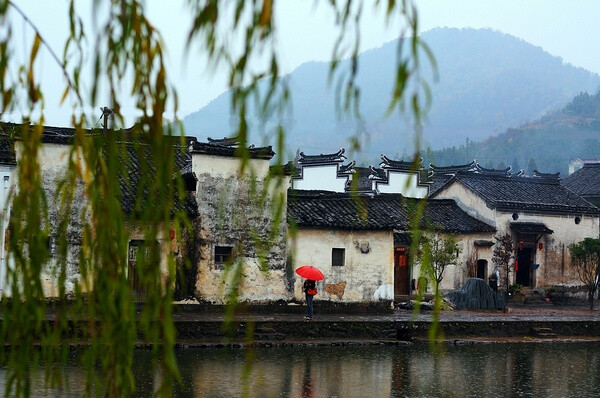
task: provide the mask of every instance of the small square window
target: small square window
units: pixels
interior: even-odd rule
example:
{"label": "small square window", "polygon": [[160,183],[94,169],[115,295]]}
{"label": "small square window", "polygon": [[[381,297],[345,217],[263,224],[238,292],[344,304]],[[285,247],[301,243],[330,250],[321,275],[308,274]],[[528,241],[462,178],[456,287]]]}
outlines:
{"label": "small square window", "polygon": [[233,248],[230,246],[215,246],[214,250],[214,254],[215,264],[224,264],[230,261],[232,257],[233,252]]}
{"label": "small square window", "polygon": [[344,266],[345,256],[345,249],[341,248],[333,248],[332,251],[332,266]]}

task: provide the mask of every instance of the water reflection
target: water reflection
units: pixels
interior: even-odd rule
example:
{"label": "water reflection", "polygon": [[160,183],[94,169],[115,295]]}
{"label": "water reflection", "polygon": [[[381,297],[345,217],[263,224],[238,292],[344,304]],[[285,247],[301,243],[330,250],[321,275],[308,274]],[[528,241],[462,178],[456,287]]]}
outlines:
{"label": "water reflection", "polygon": [[[174,397],[236,397],[240,396],[261,397],[428,397],[433,396],[456,397],[505,397],[512,396],[585,397],[600,396],[600,345],[588,343],[572,344],[554,343],[550,344],[477,345],[449,347],[443,355],[431,355],[426,346],[398,347],[310,347],[291,349],[258,349],[254,351],[197,349],[179,350],[177,355],[182,377],[182,384],[175,386]],[[85,373],[81,370],[76,357],[63,370],[68,375],[69,385],[60,389],[44,388],[42,371],[33,377],[36,382],[32,396],[81,396],[84,388]],[[137,351],[134,369],[138,396],[151,396],[157,384],[158,374],[152,369],[150,351]],[[0,368],[0,388],[4,388],[5,369]]]}

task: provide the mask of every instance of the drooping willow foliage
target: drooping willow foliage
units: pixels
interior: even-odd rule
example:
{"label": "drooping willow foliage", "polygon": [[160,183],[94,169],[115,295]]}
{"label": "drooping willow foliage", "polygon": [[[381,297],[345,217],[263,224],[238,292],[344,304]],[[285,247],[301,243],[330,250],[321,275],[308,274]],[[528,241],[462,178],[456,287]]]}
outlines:
{"label": "drooping willow foliage", "polygon": [[[3,129],[14,142],[17,154],[16,183],[10,197],[10,218],[7,235],[9,296],[2,299],[2,337],[8,346],[1,355],[7,371],[6,396],[30,396],[32,368],[43,362],[48,381],[58,385],[65,382],[55,365],[65,358],[72,340],[86,342],[83,356],[87,379],[86,395],[125,396],[135,393],[132,370],[133,350],[137,341],[151,342],[161,378],[155,394],[168,397],[178,374],[173,351],[175,338],[171,303],[179,265],[169,242],[183,240],[190,226],[185,205],[185,193],[178,158],[185,156],[187,141],[164,117],[167,112],[177,115],[177,93],[168,78],[163,56],[165,48],[161,36],[145,15],[143,0],[93,1],[99,34],[90,37],[73,0],[63,21],[71,28],[61,56],[45,42],[44,36],[13,0],[0,0],[0,69],[1,113],[20,112],[26,123]],[[249,166],[247,114],[251,101],[265,118],[283,114],[290,94],[280,75],[274,0],[189,0],[190,24],[187,48],[205,53],[214,68],[227,68],[230,87],[233,91],[232,108],[239,122],[236,130],[242,171]],[[419,74],[422,53],[431,55],[418,38],[418,18],[411,0],[374,0],[370,3],[354,0],[323,0],[335,13],[338,38],[332,52],[330,75],[338,94],[338,109],[360,118],[360,87],[356,86],[361,16],[371,7],[383,9],[385,22],[399,17],[403,24],[388,112],[409,110],[419,127],[428,99],[428,89]],[[55,97],[74,103],[68,150],[59,156],[60,170],[53,173],[41,164],[44,134],[44,98]],[[48,50],[64,72],[65,88],[63,93],[42,92],[35,70],[41,48]],[[284,220],[285,195],[269,196],[266,192],[283,183],[277,168],[263,185],[251,187],[259,205],[272,199],[273,237]],[[9,18],[21,17],[34,33],[29,60],[23,65],[16,64],[14,50],[22,45],[10,29]],[[133,299],[132,272],[128,269],[129,241],[134,237],[144,243],[135,254],[137,286],[143,286],[145,305],[138,307]],[[85,115],[84,109],[97,108],[104,92],[108,94],[114,122],[95,129],[86,120],[96,120],[99,115]],[[123,92],[134,104],[141,115],[133,127],[123,126]],[[276,143],[277,163],[283,162],[285,132],[280,125],[268,133]],[[262,267],[267,270],[265,238],[251,233]],[[47,278],[53,278],[56,291],[48,293]],[[241,267],[234,268],[233,281],[240,279]],[[263,80],[269,82],[267,91],[257,89]],[[83,63],[91,54],[91,69]],[[235,285],[229,295],[236,300]]]}

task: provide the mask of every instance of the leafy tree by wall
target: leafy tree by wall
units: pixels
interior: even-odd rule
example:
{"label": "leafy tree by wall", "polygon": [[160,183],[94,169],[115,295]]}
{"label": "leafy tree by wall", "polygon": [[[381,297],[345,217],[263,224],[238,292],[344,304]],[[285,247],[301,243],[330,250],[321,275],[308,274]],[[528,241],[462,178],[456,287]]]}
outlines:
{"label": "leafy tree by wall", "polygon": [[600,238],[586,238],[582,241],[569,246],[571,254],[572,263],[576,270],[580,280],[586,287],[588,291],[588,298],[591,311],[594,307],[594,298],[600,283]]}

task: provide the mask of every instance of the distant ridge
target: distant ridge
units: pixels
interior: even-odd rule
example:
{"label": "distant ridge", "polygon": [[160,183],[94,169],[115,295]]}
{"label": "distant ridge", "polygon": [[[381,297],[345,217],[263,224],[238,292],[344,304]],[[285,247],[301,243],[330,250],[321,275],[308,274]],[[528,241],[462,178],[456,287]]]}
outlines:
{"label": "distant ridge", "polygon": [[[507,129],[538,118],[549,111],[562,108],[578,92],[596,92],[600,85],[600,75],[564,63],[560,57],[552,56],[540,48],[512,36],[488,29],[470,29],[438,28],[422,34],[422,38],[432,49],[438,65],[439,81],[432,85],[433,103],[424,131],[425,142],[435,149],[462,144],[467,139],[480,141]],[[328,63],[310,62],[300,66],[287,77],[292,91],[292,116],[286,120],[288,151],[293,154],[297,148],[316,153],[348,145],[347,139],[358,130],[354,120],[338,121],[335,110],[334,90],[327,85]],[[385,153],[392,157],[399,157],[413,152],[413,139],[407,121],[399,116],[383,117],[388,105],[393,63],[398,42],[394,41],[360,55],[358,81],[362,89],[361,106],[365,121],[364,126],[369,138],[365,161],[374,163],[378,153]],[[227,136],[235,122],[230,113],[230,93],[224,93],[202,109],[187,116],[183,121],[187,133],[203,139],[209,136]],[[251,139],[258,144],[265,144],[257,132],[258,122],[250,117],[251,127],[255,132]],[[431,71],[425,69],[425,78],[430,81]]]}
{"label": "distant ridge", "polygon": [[547,113],[542,117],[524,124],[520,127],[507,129],[504,133],[486,139],[481,142],[467,142],[461,145],[427,153],[427,161],[443,165],[465,162],[476,158],[481,164],[492,167],[512,166],[513,172],[522,169],[530,176],[535,168],[545,172],[560,172],[563,178],[568,175],[569,162],[576,158],[600,158],[600,90],[594,95],[580,93],[561,109]]}

